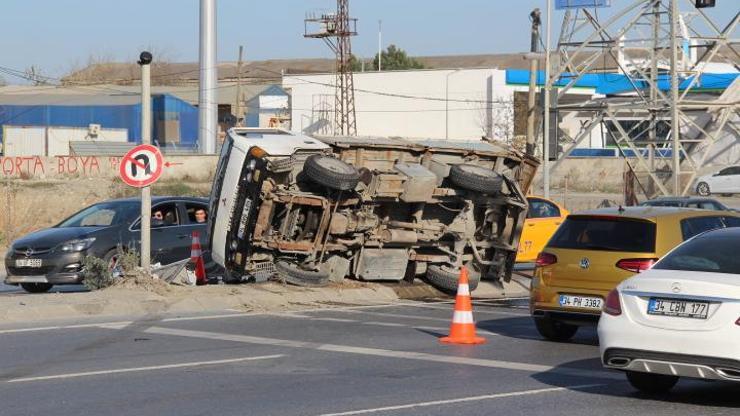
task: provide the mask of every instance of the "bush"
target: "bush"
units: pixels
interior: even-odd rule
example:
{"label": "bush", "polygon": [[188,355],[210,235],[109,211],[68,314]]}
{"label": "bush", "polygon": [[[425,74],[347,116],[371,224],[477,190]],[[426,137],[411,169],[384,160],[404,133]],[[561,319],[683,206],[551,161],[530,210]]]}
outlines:
{"label": "bush", "polygon": [[109,268],[108,262],[100,258],[92,256],[86,256],[82,264],[83,284],[90,290],[99,290],[111,286],[115,280]]}
{"label": "bush", "polygon": [[109,287],[116,283],[116,281],[130,274],[137,269],[140,263],[140,258],[137,252],[131,251],[125,251],[122,247],[118,247],[118,258],[117,263],[114,269],[110,271],[108,262],[100,258],[92,256],[87,256],[83,261],[83,265],[82,274],[84,279],[83,284],[90,290],[97,290]]}

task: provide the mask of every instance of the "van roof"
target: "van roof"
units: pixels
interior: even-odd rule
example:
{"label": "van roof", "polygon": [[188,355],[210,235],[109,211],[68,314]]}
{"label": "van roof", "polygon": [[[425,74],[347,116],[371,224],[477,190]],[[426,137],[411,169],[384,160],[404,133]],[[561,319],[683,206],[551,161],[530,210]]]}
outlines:
{"label": "van roof", "polygon": [[235,146],[239,147],[246,152],[253,146],[258,146],[272,156],[289,156],[300,150],[322,151],[330,148],[329,146],[318,140],[306,135],[281,129],[271,128],[246,128],[236,127],[228,130],[227,134],[234,140]]}

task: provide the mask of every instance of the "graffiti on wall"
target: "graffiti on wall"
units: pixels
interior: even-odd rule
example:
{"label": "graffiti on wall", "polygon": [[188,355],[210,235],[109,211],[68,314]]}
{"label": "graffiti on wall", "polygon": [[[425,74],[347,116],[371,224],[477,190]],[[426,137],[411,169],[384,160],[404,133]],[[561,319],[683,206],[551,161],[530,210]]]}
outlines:
{"label": "graffiti on wall", "polygon": [[121,157],[117,156],[104,157],[100,156],[60,156],[50,157],[28,156],[14,156],[12,157],[0,157],[0,177],[10,178],[23,177],[32,177],[68,175],[85,176],[109,176],[117,173]]}

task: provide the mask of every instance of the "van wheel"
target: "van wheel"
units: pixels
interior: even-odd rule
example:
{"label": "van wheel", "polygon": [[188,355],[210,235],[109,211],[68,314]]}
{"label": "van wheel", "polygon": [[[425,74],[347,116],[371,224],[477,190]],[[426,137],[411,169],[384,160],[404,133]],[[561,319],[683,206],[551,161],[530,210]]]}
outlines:
{"label": "van wheel", "polygon": [[[429,265],[426,274],[426,279],[435,287],[445,293],[452,295],[456,294],[458,288],[458,284],[460,273],[460,269],[454,269],[444,265]],[[475,290],[480,282],[481,274],[478,272],[468,267],[469,288],[471,292]]]}
{"label": "van wheel", "polygon": [[311,155],[305,162],[303,171],[307,177],[317,184],[322,185],[335,190],[345,191],[354,189],[357,185],[359,181],[359,174],[353,166],[337,158],[323,155]]}
{"label": "van wheel", "polygon": [[700,182],[697,186],[696,190],[698,195],[703,196],[708,196],[712,193],[711,192],[709,185],[705,182]]}
{"label": "van wheel", "polygon": [[298,286],[311,287],[326,286],[329,281],[329,275],[327,272],[320,270],[319,271],[307,270],[300,268],[298,264],[282,260],[275,263],[275,268],[281,278],[287,283]]}
{"label": "van wheel", "polygon": [[626,371],[626,375],[629,382],[634,388],[642,392],[650,394],[659,394],[666,393],[674,387],[678,381],[680,377],[667,375],[630,371]]}
{"label": "van wheel", "polygon": [[26,291],[30,293],[46,293],[51,289],[53,285],[48,283],[20,283],[21,287]]}
{"label": "van wheel", "polygon": [[500,191],[503,179],[501,175],[487,168],[475,165],[467,164],[451,165],[449,177],[452,183],[460,187],[470,191],[480,192],[486,194],[494,194]]}
{"label": "van wheel", "polygon": [[579,327],[574,325],[567,324],[547,318],[534,318],[535,325],[538,332],[545,338],[551,341],[558,342],[565,342],[570,340],[576,333]]}

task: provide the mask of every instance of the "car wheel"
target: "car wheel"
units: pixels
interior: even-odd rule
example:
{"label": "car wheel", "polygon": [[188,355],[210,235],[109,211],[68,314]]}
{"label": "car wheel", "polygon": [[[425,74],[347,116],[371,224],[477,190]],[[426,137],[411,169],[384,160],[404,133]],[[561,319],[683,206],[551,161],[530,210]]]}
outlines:
{"label": "car wheel", "polygon": [[672,389],[678,381],[680,377],[667,375],[630,371],[626,371],[626,375],[629,382],[633,387],[642,392],[652,394],[658,394],[665,393]]}
{"label": "car wheel", "polygon": [[[454,269],[445,265],[429,265],[426,274],[426,278],[430,284],[443,292],[452,295],[456,294],[458,288],[458,284],[460,273],[460,269]],[[470,267],[468,267],[469,289],[471,292],[475,290],[480,282],[481,274]]]}
{"label": "car wheel", "polygon": [[282,260],[275,263],[275,268],[281,278],[287,283],[298,286],[311,287],[324,286],[328,284],[329,280],[329,274],[324,271],[307,270],[300,268],[298,264],[291,262]]}
{"label": "car wheel", "polygon": [[503,180],[501,175],[487,168],[475,165],[467,164],[460,164],[451,166],[449,177],[452,183],[460,187],[470,191],[480,192],[486,194],[495,194],[501,190]]}
{"label": "car wheel", "polygon": [[578,330],[579,326],[564,323],[548,318],[534,318],[535,325],[537,330],[542,336],[548,340],[558,342],[565,342],[571,340]]}
{"label": "car wheel", "polygon": [[26,291],[30,293],[45,293],[49,291],[53,286],[53,284],[47,283],[20,283],[21,287]]}
{"label": "car wheel", "polygon": [[698,195],[703,196],[708,196],[712,193],[711,192],[709,185],[705,182],[700,182],[697,186],[696,190]]}
{"label": "car wheel", "polygon": [[323,155],[312,155],[306,160],[303,170],[304,174],[315,183],[322,185],[335,190],[345,191],[354,189],[357,185],[360,179],[358,171],[351,165],[337,158]]}

